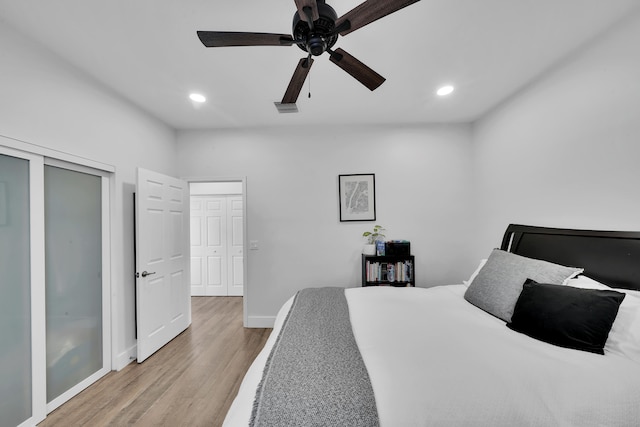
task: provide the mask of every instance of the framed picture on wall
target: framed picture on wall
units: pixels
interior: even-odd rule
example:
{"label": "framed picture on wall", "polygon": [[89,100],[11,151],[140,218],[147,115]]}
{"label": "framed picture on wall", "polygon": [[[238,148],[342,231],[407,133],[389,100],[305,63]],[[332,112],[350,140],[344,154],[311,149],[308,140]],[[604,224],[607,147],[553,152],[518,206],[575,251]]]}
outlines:
{"label": "framed picture on wall", "polygon": [[339,175],[339,193],[340,215],[340,221],[372,221],[376,220],[375,190],[375,174],[346,174],[344,175]]}

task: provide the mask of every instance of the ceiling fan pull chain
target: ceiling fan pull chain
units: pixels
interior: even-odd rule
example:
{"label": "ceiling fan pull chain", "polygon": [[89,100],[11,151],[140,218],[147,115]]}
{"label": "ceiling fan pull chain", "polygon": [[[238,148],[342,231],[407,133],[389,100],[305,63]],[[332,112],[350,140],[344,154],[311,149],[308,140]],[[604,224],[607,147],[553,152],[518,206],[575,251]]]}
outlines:
{"label": "ceiling fan pull chain", "polygon": [[[308,98],[311,98],[311,76],[309,72],[308,79]],[[310,67],[312,63],[312,54],[310,53],[308,54],[307,63]]]}

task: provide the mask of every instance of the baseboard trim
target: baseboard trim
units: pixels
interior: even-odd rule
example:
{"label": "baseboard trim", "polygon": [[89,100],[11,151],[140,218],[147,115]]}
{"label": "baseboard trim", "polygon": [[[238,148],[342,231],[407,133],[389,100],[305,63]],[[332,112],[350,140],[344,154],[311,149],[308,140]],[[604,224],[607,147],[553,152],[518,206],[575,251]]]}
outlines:
{"label": "baseboard trim", "polygon": [[137,347],[134,343],[134,345],[117,355],[114,361],[114,366],[111,368],[116,371],[119,371],[135,360],[136,360],[137,356]]}
{"label": "baseboard trim", "polygon": [[273,328],[275,321],[275,316],[249,316],[247,320],[245,327],[250,328]]}

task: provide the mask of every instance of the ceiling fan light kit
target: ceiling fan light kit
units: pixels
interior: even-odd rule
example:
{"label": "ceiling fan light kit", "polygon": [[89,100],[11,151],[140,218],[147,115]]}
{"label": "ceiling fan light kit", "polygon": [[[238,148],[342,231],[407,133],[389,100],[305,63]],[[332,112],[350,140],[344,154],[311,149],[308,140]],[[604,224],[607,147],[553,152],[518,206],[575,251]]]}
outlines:
{"label": "ceiling fan light kit", "polygon": [[339,18],[334,9],[322,0],[294,0],[297,10],[293,17],[292,36],[285,34],[240,32],[198,31],[197,35],[205,47],[254,46],[287,46],[296,45],[308,55],[304,58],[300,59],[281,102],[274,102],[279,113],[298,112],[296,102],[313,62],[312,56],[320,56],[325,52],[329,53],[331,61],[372,91],[379,87],[386,79],[342,49],[331,50],[340,35],[344,36],[372,22],[412,4],[420,0],[367,0]]}

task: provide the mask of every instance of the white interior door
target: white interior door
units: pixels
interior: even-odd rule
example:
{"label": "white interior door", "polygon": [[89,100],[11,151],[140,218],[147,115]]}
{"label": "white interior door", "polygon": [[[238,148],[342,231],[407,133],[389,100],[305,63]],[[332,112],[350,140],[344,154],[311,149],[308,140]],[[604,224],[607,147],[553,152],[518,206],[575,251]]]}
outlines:
{"label": "white interior door", "polygon": [[205,239],[205,199],[202,197],[192,196],[190,200],[190,234],[191,256],[191,267],[190,271],[191,283],[191,296],[206,296],[206,278],[207,268],[206,264]]}
{"label": "white interior door", "polygon": [[225,197],[202,196],[191,196],[192,209],[191,214],[191,261],[192,269],[198,269],[198,274],[192,274],[191,283],[191,296],[227,296],[227,267],[226,202]]}
{"label": "white interior door", "polygon": [[191,322],[189,255],[189,188],[186,182],[154,172],[139,168],[137,180],[136,214],[136,262],[137,268],[136,305],[137,327],[137,359],[139,364],[187,328]]}
{"label": "white interior door", "polygon": [[244,258],[243,251],[243,244],[244,240],[243,231],[243,196],[230,196],[227,200],[227,215],[228,219],[227,223],[228,247],[228,296],[243,296],[243,262]]}
{"label": "white interior door", "polygon": [[226,250],[227,243],[226,228],[226,201],[224,197],[205,197],[205,217],[204,244],[203,249],[206,261],[206,285],[205,295],[210,296],[223,296],[227,295],[227,283],[226,279],[227,271],[227,267],[225,262],[227,257]]}
{"label": "white interior door", "polygon": [[109,282],[110,272],[109,245],[109,179],[96,171],[81,166],[45,158],[44,181],[45,223],[45,296],[46,310],[47,412],[51,412],[110,371],[111,349]]}
{"label": "white interior door", "polygon": [[45,338],[46,334],[44,269],[44,224],[43,161],[41,157],[6,148],[1,145],[3,141],[0,135],[0,288],[2,294],[0,304],[0,425],[15,426],[33,426],[46,417],[46,353]]}
{"label": "white interior door", "polygon": [[243,296],[243,267],[244,263],[243,252],[243,197],[239,195],[191,195],[191,296]]}

